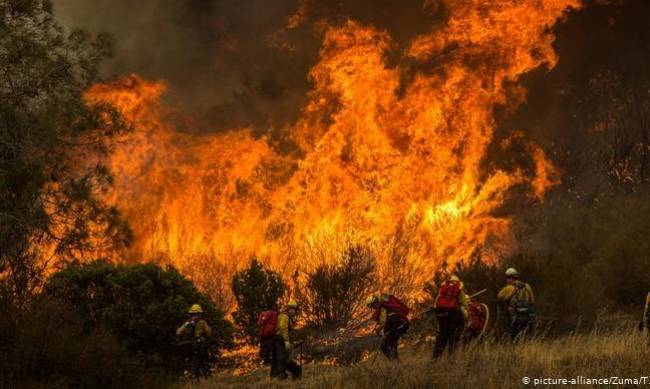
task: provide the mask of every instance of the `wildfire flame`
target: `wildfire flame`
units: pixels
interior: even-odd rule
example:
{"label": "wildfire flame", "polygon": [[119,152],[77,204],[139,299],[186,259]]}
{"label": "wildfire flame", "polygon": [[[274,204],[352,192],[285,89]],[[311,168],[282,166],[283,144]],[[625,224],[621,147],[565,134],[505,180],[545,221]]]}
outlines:
{"label": "wildfire flame", "polygon": [[340,237],[372,247],[384,274],[395,256],[396,240],[408,242],[401,255],[405,266],[416,270],[411,281],[416,284],[430,277],[443,261],[452,264],[478,253],[492,261],[514,249],[510,218],[492,215],[504,202],[513,186],[526,186],[538,200],[558,181],[558,172],[541,149],[531,144],[528,150],[536,169],[531,173],[523,169],[485,171],[486,150],[492,141],[495,126],[494,107],[520,105],[526,94],[515,84],[524,73],[541,66],[553,67],[557,61],[551,28],[571,8],[579,8],[579,0],[443,0],[448,15],[444,24],[417,38],[403,51],[403,59],[428,66],[404,82],[405,67],[388,65],[387,54],[398,49],[387,32],[352,21],[326,29],[318,61],[309,74],[313,87],[299,121],[282,133],[297,145],[297,150],[284,150],[270,137],[255,138],[249,129],[234,129],[224,134],[192,135],[174,130],[171,111],[157,101],[166,88],[162,82],[148,82],[135,75],[94,87],[86,93],[89,101],[111,101],[133,125],[134,131],[120,138],[109,164],[115,176],[115,190],[109,197],[131,222],[136,240],[129,254],[132,260],[168,260],[185,270],[195,265],[200,257],[234,270],[253,254],[280,270],[313,265],[324,258],[307,254],[306,245],[339,243]]}

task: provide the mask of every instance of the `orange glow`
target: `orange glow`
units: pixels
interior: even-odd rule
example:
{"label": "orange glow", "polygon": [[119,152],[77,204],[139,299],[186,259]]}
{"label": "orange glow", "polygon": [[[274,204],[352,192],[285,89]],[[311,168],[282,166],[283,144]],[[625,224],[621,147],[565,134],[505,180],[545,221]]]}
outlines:
{"label": "orange glow", "polygon": [[[127,255],[130,261],[159,260],[172,262],[182,270],[207,257],[234,270],[253,254],[280,271],[309,268],[324,259],[310,251],[316,245],[330,245],[335,252],[343,241],[361,242],[372,249],[384,274],[393,255],[386,247],[400,235],[408,234],[405,264],[416,271],[410,281],[415,285],[429,279],[444,260],[450,265],[476,254],[493,261],[515,249],[510,219],[492,215],[504,202],[514,185],[528,185],[538,200],[559,180],[557,171],[538,146],[528,148],[536,168],[533,177],[518,171],[486,170],[483,163],[495,129],[494,107],[519,105],[521,98],[507,98],[522,74],[544,65],[552,68],[556,62],[551,29],[570,7],[579,8],[579,0],[478,0],[444,1],[449,14],[446,24],[416,38],[405,51],[404,58],[425,63],[433,62],[432,71],[415,73],[405,85],[400,76],[406,69],[387,65],[386,53],[397,49],[388,33],[353,21],[327,28],[318,62],[308,75],[314,84],[300,120],[284,132],[297,145],[300,152],[280,151],[269,138],[254,138],[248,129],[235,129],[223,134],[192,135],[174,130],[171,111],[157,103],[165,85],[132,76],[90,89],[88,99],[113,102],[133,125],[135,130],[119,139],[109,164],[115,175],[115,190],[109,197],[130,220],[135,233],[135,243]],[[298,24],[298,15],[289,24]]]}

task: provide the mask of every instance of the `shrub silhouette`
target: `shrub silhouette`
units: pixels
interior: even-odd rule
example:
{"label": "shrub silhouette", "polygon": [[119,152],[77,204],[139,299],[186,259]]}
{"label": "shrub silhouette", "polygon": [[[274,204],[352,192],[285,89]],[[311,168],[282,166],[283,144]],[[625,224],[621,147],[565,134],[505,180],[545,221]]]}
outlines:
{"label": "shrub silhouette", "polygon": [[219,354],[219,349],[232,346],[232,325],[224,319],[224,314],[204,295],[197,290],[193,284],[172,267],[162,268],[153,264],[143,264],[131,266],[116,265],[98,261],[87,264],[72,264],[52,276],[45,285],[45,294],[63,301],[79,315],[84,332],[106,330],[126,345],[131,352],[141,356],[147,364],[163,367],[169,371],[179,373],[185,365],[186,356],[175,343],[175,329],[186,319],[186,311],[191,304],[198,303],[203,307],[204,317],[213,329],[213,346],[209,348],[209,357],[206,363],[214,364]]}
{"label": "shrub silhouette", "polygon": [[283,282],[279,274],[271,270],[267,269],[256,259],[252,259],[248,268],[234,275],[232,281],[232,290],[237,302],[238,307],[233,316],[235,322],[242,330],[252,343],[257,343],[257,318],[260,313],[266,310],[278,310],[278,302],[284,293],[286,286]]}
{"label": "shrub silhouette", "polygon": [[35,388],[40,387],[55,388],[86,387],[101,388],[124,387],[142,388],[154,386],[159,387],[171,386],[171,378],[158,369],[145,367],[116,337],[101,329],[86,332],[80,318],[68,304],[59,300],[39,296],[29,301],[23,309],[17,309],[9,299],[3,298],[0,304],[0,322],[2,326],[0,353],[0,387],[10,388]]}

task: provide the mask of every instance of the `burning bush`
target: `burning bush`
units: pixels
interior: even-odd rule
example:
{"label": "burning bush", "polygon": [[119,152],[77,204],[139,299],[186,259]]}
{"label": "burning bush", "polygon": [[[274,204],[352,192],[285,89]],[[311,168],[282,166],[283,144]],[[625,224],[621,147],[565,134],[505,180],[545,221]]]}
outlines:
{"label": "burning bush", "polygon": [[303,287],[298,289],[296,293],[304,308],[308,324],[321,327],[338,327],[345,326],[360,313],[361,303],[373,286],[375,266],[375,258],[368,249],[360,245],[350,245],[344,251],[338,263],[332,264],[326,263],[319,265],[313,272],[308,273]]}
{"label": "burning bush", "polygon": [[45,286],[45,293],[66,302],[79,315],[84,331],[93,331],[106,329],[119,340],[125,343],[132,352],[142,355],[147,363],[164,367],[168,370],[178,372],[184,365],[184,356],[174,344],[175,329],[184,321],[187,309],[191,304],[198,303],[203,307],[205,320],[212,326],[214,338],[217,344],[210,351],[209,363],[215,363],[218,355],[219,348],[232,346],[231,324],[224,319],[224,314],[203,294],[198,292],[194,285],[172,267],[163,269],[153,264],[144,264],[132,266],[118,266],[98,261],[87,264],[72,264],[52,276]]}
{"label": "burning bush", "polygon": [[257,327],[256,323],[259,313],[266,310],[278,310],[278,301],[284,293],[286,287],[279,274],[271,270],[265,268],[260,262],[253,258],[248,269],[242,271],[235,274],[232,280],[232,290],[238,304],[238,308],[233,315],[235,322],[242,330],[247,337],[254,343],[257,341]]}

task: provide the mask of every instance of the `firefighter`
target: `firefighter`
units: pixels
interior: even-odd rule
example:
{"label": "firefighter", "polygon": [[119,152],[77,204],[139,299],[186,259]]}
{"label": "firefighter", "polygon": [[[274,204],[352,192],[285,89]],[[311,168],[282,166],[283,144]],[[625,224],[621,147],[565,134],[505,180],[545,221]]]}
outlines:
{"label": "firefighter", "polygon": [[463,337],[463,344],[467,345],[475,341],[481,340],[489,322],[489,318],[490,314],[489,307],[485,304],[473,301],[471,296],[469,296],[468,310],[468,314]]}
{"label": "firefighter", "polygon": [[184,340],[180,344],[185,345],[189,345],[191,349],[191,372],[194,377],[198,377],[207,374],[205,359],[207,358],[207,343],[210,339],[212,334],[212,329],[202,317],[203,311],[202,307],[198,304],[194,304],[189,308],[188,313],[189,317],[176,331],[176,335]]}
{"label": "firefighter", "polygon": [[290,300],[286,305],[283,311],[278,314],[275,334],[272,338],[271,343],[271,370],[270,374],[272,378],[284,379],[288,378],[287,371],[291,373],[292,379],[300,378],[302,371],[302,367],[291,359],[292,344],[290,335],[291,336],[298,309],[298,305],[296,301]]}
{"label": "firefighter", "polygon": [[468,310],[469,298],[464,289],[464,285],[456,275],[450,275],[441,285],[438,291],[434,304],[435,313],[438,324],[438,333],[434,347],[433,356],[435,360],[444,354],[445,350],[453,352],[460,339],[464,329],[465,325],[468,321]]}
{"label": "firefighter", "polygon": [[398,346],[399,338],[407,332],[410,324],[408,318],[409,308],[393,295],[386,295],[384,294],[379,297],[372,295],[366,301],[366,306],[374,311],[372,319],[377,323],[375,329],[378,335],[382,336],[380,349],[385,356],[389,359],[398,359]]}
{"label": "firefighter", "polygon": [[533,291],[530,285],[520,280],[520,273],[513,267],[507,269],[505,273],[506,281],[506,286],[499,292],[497,297],[499,301],[505,305],[510,321],[509,330],[510,336],[513,341],[523,338],[530,335],[534,324],[535,316],[534,306],[535,302]]}

